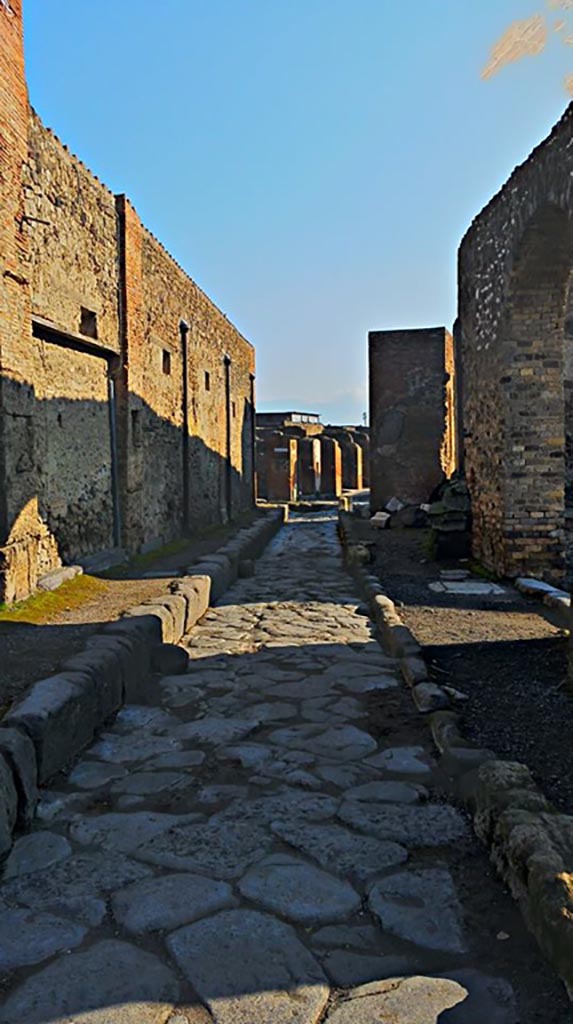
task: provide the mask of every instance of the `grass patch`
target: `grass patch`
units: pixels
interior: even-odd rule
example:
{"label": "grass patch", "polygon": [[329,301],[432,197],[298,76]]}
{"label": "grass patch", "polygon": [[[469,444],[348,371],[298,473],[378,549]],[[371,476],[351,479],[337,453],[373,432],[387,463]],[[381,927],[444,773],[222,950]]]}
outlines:
{"label": "grass patch", "polygon": [[25,600],[14,604],[0,604],[0,622],[44,624],[56,617],[63,611],[72,609],[80,606],[98,594],[105,593],[109,589],[104,581],[89,575],[82,574],[62,584],[57,590],[48,592],[38,592]]}

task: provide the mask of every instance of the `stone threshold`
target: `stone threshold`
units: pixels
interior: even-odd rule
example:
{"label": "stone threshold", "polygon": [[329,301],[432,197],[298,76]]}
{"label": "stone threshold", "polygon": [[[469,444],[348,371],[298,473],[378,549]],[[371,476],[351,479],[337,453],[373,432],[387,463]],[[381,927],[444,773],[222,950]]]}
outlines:
{"label": "stone threshold", "polygon": [[24,697],[15,704],[0,722],[0,859],[10,851],[16,830],[28,826],[35,814],[39,787],[64,768],[92,741],[97,730],[126,703],[137,703],[152,675],[182,653],[175,645],[240,576],[253,574],[253,563],[285,521],[286,509],[274,507],[251,525],[242,529],[220,548],[189,567],[188,574],[172,581],[166,594],[128,610],[116,621],[105,624],[87,640],[84,650],[65,661],[57,674],[36,682]]}
{"label": "stone threshold", "polygon": [[[528,768],[521,763],[499,759],[494,751],[477,747],[463,736],[459,727],[460,717],[452,708],[452,702],[447,690],[430,680],[422,647],[400,617],[392,600],[386,595],[377,578],[353,559],[344,515],[339,515],[339,534],[349,568],[376,624],[383,649],[398,661],[404,681],[410,687],[416,708],[426,715],[435,745],[440,755],[440,766],[471,813],[476,836],[489,848],[491,860],[519,906],[526,924],[535,937],[542,952],[563,982],[569,997],[573,1002],[573,816],[561,814],[550,803],[535,782]],[[536,596],[543,590],[550,608],[557,597],[564,606],[567,595],[537,581],[518,580],[518,589]],[[534,584],[528,591],[524,585]]]}

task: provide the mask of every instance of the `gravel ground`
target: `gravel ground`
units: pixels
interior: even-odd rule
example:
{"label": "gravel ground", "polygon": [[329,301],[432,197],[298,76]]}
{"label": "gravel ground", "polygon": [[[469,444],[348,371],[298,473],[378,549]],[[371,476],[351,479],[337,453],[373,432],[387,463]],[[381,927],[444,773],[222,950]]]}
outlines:
{"label": "gravel ground", "polygon": [[455,598],[432,593],[427,584],[439,578],[440,569],[458,567],[459,563],[435,563],[429,557],[426,530],[386,530],[374,535],[367,522],[356,521],[356,539],[376,540],[373,567],[386,591],[399,606],[400,615],[424,647],[434,680],[457,688],[470,698],[463,706],[462,729],[469,739],[493,750],[501,757],[527,764],[541,788],[560,810],[573,814],[573,747],[569,738],[573,698],[566,689],[566,642],[560,631],[544,617],[544,607],[509,589],[509,597]]}

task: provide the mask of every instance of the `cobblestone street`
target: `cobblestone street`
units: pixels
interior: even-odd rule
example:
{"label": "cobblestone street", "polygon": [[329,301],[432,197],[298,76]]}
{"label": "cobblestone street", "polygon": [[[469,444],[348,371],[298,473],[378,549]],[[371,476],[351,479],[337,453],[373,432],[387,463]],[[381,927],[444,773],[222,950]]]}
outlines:
{"label": "cobblestone street", "polygon": [[429,732],[375,638],[342,564],[333,516],[293,518],[269,546],[251,578],[238,581],[183,641],[190,658],[188,673],[160,678],[144,704],[125,707],[70,772],[44,791],[34,831],[18,840],[6,864],[0,894],[1,1024],[318,1024],[556,1024],[569,1018],[564,990],[544,964],[513,903],[495,877],[462,812],[448,801],[435,760]]}

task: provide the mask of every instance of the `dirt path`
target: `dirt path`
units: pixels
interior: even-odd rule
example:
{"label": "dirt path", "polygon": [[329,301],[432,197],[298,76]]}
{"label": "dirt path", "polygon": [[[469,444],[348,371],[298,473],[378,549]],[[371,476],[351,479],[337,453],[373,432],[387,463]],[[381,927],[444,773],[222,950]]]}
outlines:
{"label": "dirt path", "polygon": [[79,1020],[86,1024],[337,1024],[563,1024],[571,1012],[562,987],[543,964],[514,905],[495,878],[464,816],[443,791],[427,730],[397,678],[395,664],[382,653],[342,567],[333,520],[319,517],[287,524],[260,560],[255,578],[240,581],[182,642],[191,657],[186,674],[158,679],[146,704],[125,708],[70,773],[44,792],[37,829],[17,844],[0,887],[0,961],[6,976],[0,1024]]}

